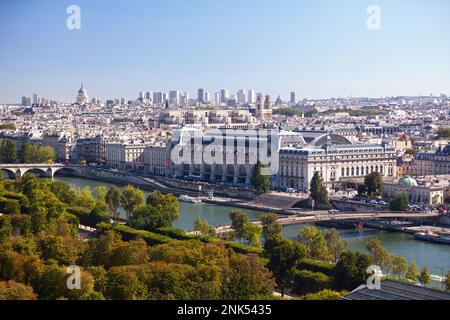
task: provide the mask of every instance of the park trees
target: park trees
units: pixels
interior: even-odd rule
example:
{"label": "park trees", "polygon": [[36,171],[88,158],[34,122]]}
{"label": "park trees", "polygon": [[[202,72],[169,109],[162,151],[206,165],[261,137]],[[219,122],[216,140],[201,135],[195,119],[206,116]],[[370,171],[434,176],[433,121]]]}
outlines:
{"label": "park trees", "polygon": [[179,212],[180,206],[178,200],[174,195],[170,194],[164,195],[158,191],[154,191],[148,196],[147,200],[147,204],[157,208],[163,215],[167,221],[173,222],[180,218],[180,214]]}
{"label": "park trees", "polygon": [[445,284],[447,292],[448,291],[450,291],[450,271],[448,271],[446,275]]}
{"label": "park trees", "polygon": [[267,265],[273,274],[276,282],[284,297],[285,289],[289,289],[292,287],[295,271],[300,261],[306,256],[307,250],[303,244],[286,239],[279,235],[266,239],[265,246],[265,251],[269,261]]}
{"label": "park trees", "polygon": [[275,284],[272,274],[266,268],[259,257],[254,255],[249,255],[233,254],[229,259],[229,266],[226,270],[222,292],[222,299],[229,300],[247,300],[254,299],[260,296],[266,296],[272,294]]}
{"label": "park trees", "polygon": [[126,213],[127,217],[127,221],[130,221],[130,218],[133,213],[134,210],[139,207],[145,204],[145,196],[143,191],[130,185],[127,185],[123,190],[121,200],[122,205]]}
{"label": "park trees", "polygon": [[380,240],[376,238],[374,238],[367,241],[366,242],[366,248],[373,262],[374,263],[384,269],[389,269],[390,265],[390,255],[388,251],[387,251],[383,248]]}
{"label": "park trees", "polygon": [[254,168],[252,178],[252,184],[256,190],[258,195],[269,192],[270,190],[270,177],[262,174],[262,170],[264,167],[261,162],[258,159],[257,163]]}
{"label": "park trees", "polygon": [[402,278],[408,270],[408,266],[407,262],[405,258],[401,256],[393,256],[392,259],[392,266],[393,276],[398,278]]}
{"label": "park trees", "polygon": [[411,262],[406,273],[406,279],[407,279],[413,282],[417,282],[420,275],[419,269],[418,269],[417,265],[413,262]]}
{"label": "park trees", "polygon": [[366,283],[367,277],[367,269],[371,264],[371,260],[369,256],[363,254],[351,252],[342,253],[338,262],[335,268],[335,283],[336,287],[342,290],[353,290],[362,284]]}
{"label": "park trees", "polygon": [[260,217],[261,225],[262,223],[263,232],[262,232],[265,239],[278,235],[280,235],[282,231],[282,227],[280,223],[278,222],[277,221],[278,217],[277,215],[273,213],[268,213],[270,214],[265,214]]}
{"label": "park trees", "polygon": [[17,158],[16,146],[15,143],[10,140],[6,139],[7,140],[3,140],[0,144],[0,163],[8,163],[8,164],[16,162]]}
{"label": "park trees", "polygon": [[339,231],[333,228],[334,229],[327,230],[324,234],[325,241],[328,248],[328,252],[330,256],[333,263],[335,263],[338,261],[339,257],[346,249],[348,244],[346,240],[342,237],[340,235]]}
{"label": "park trees", "polygon": [[262,228],[257,225],[250,222],[246,214],[240,210],[232,210],[229,214],[231,221],[231,227],[234,231],[235,237],[241,241],[244,240],[248,241],[251,245],[260,245],[260,237],[262,232]]}
{"label": "park trees", "polygon": [[419,282],[424,286],[430,283],[431,279],[428,266],[425,266],[422,270],[419,276]]}
{"label": "park trees", "polygon": [[399,193],[395,198],[391,200],[390,205],[390,209],[393,211],[405,211],[407,208],[409,203],[409,199],[407,195],[404,193]]}
{"label": "park trees", "polygon": [[107,205],[108,209],[108,213],[115,218],[116,218],[118,210],[119,210],[121,203],[122,193],[120,189],[119,188],[115,186],[111,186],[108,191],[105,197],[105,201]]}
{"label": "park trees", "polygon": [[324,235],[314,226],[308,226],[299,232],[298,240],[306,247],[306,254],[308,258],[318,260],[327,261],[331,260],[331,258]]}
{"label": "park trees", "polygon": [[212,236],[210,237],[215,237],[217,236],[215,228],[213,226],[209,225],[208,221],[204,220],[200,218],[197,218],[195,221],[194,226],[195,224],[195,231],[197,231],[201,233],[203,235]]}
{"label": "park trees", "polygon": [[323,179],[318,171],[316,171],[311,181],[310,188],[310,190],[311,198],[320,204],[327,204],[328,202],[328,193],[326,189],[323,185]]}
{"label": "park trees", "polygon": [[55,159],[56,156],[55,151],[52,147],[48,146],[43,146],[32,144],[28,142],[25,142],[22,147],[21,155],[20,159],[21,163],[52,163]]}
{"label": "park trees", "polygon": [[13,281],[0,281],[0,300],[35,300],[38,298],[34,292],[32,287],[24,284]]}
{"label": "park trees", "polygon": [[381,189],[382,179],[381,174],[377,172],[372,172],[365,177],[364,183],[365,189],[370,196],[378,195]]}

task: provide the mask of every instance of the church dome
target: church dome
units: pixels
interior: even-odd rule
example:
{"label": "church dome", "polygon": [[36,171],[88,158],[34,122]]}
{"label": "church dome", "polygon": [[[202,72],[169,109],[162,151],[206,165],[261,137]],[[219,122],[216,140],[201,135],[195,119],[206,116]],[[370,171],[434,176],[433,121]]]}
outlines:
{"label": "church dome", "polygon": [[418,185],[417,181],[411,177],[409,176],[405,176],[404,178],[400,179],[399,184],[400,185],[406,187],[417,187]]}

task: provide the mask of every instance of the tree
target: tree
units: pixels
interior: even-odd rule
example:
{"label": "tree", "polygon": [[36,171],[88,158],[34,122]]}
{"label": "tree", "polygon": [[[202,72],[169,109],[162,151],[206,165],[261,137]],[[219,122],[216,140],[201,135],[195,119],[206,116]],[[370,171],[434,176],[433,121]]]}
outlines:
{"label": "tree", "polygon": [[162,227],[170,227],[173,221],[157,208],[150,205],[142,205],[134,210],[129,220],[129,225],[134,228],[143,230],[152,231]]}
{"label": "tree", "polygon": [[260,240],[262,232],[262,228],[259,226],[255,224],[249,222],[245,222],[243,226],[243,235],[244,239],[248,241],[249,244],[255,246],[259,246],[260,244]]}
{"label": "tree", "polygon": [[106,196],[108,192],[109,191],[107,187],[103,185],[100,185],[95,188],[95,192],[97,196],[97,200],[99,201],[106,202]]}
{"label": "tree", "polygon": [[252,178],[252,183],[257,192],[258,195],[269,192],[270,190],[270,180],[269,176],[265,175],[262,175],[262,169],[265,168],[262,164],[258,159],[257,163],[254,168]]}
{"label": "tree", "polygon": [[428,267],[426,265],[422,270],[419,277],[419,282],[424,286],[430,283],[431,279]]}
{"label": "tree", "polygon": [[106,195],[105,198],[106,203],[108,208],[108,213],[115,218],[117,217],[117,211],[119,210],[121,203],[122,194],[121,190],[117,187],[115,186],[111,186]]}
{"label": "tree", "polygon": [[0,163],[7,163],[7,164],[16,162],[17,158],[16,146],[15,143],[10,140],[3,140],[0,144]]}
{"label": "tree", "polygon": [[390,266],[390,255],[382,246],[381,242],[378,238],[374,238],[367,241],[365,246],[371,257],[373,262],[378,266],[384,269],[388,270]]}
{"label": "tree", "polygon": [[229,267],[225,273],[222,288],[222,299],[227,300],[250,300],[262,296],[272,294],[274,289],[275,283],[271,273],[266,268],[259,257],[255,255],[249,255],[233,254],[229,260]]}
{"label": "tree", "polygon": [[34,293],[33,288],[24,284],[13,281],[6,282],[0,282],[0,300],[36,300],[37,298],[36,294]]}
{"label": "tree", "polygon": [[217,236],[216,231],[214,227],[209,225],[209,224],[207,221],[200,218],[197,218],[195,221],[195,231],[197,231],[199,232],[203,235],[212,236],[210,237],[215,237]]}
{"label": "tree", "polygon": [[299,232],[298,240],[306,247],[307,251],[307,257],[311,259],[326,261],[330,261],[330,254],[328,250],[326,241],[323,234],[314,226],[308,226]]}
{"label": "tree", "polygon": [[320,204],[324,204],[328,203],[328,193],[326,189],[323,185],[323,180],[319,172],[317,171],[316,171],[311,181],[310,188],[310,190],[311,198]]}
{"label": "tree", "polygon": [[246,214],[240,210],[234,210],[229,213],[229,216],[231,220],[231,227],[234,231],[237,239],[241,239],[245,238],[244,224],[248,223],[248,218]]}
{"label": "tree", "polygon": [[407,279],[413,282],[417,282],[420,275],[420,272],[417,266],[414,262],[411,262],[408,268],[406,275],[406,279]]}
{"label": "tree", "polygon": [[179,211],[180,207],[178,199],[174,195],[170,194],[164,195],[158,191],[154,191],[148,196],[147,200],[147,204],[155,207],[162,212],[165,217],[170,221],[173,222],[179,219],[180,215]]}
{"label": "tree", "polygon": [[381,189],[382,179],[381,174],[377,172],[373,172],[371,173],[365,177],[364,184],[369,195],[372,196],[379,193]]}
{"label": "tree", "polygon": [[277,285],[280,289],[283,297],[286,289],[292,288],[294,274],[299,263],[306,255],[306,249],[303,244],[286,239],[279,235],[265,240],[265,252],[269,260],[267,265],[274,275]]}
{"label": "tree", "polygon": [[369,256],[363,254],[352,252],[345,252],[341,254],[341,255],[337,264],[335,268],[335,276],[334,278],[336,287],[342,290],[353,290],[359,286],[365,284],[368,276],[366,272],[368,267],[371,265],[371,260]]}
{"label": "tree", "polygon": [[390,209],[393,211],[404,211],[406,210],[409,203],[409,199],[407,195],[404,193],[399,193],[390,203]]}
{"label": "tree", "polygon": [[139,298],[139,293],[141,285],[138,278],[135,273],[126,267],[114,267],[109,270],[106,275],[105,292],[103,292],[104,296],[109,299],[116,300],[133,300]]}
{"label": "tree", "polygon": [[127,221],[130,221],[130,218],[133,213],[133,211],[137,208],[141,206],[145,203],[145,196],[143,191],[134,187],[130,185],[127,185],[124,189],[122,193],[121,203],[126,213],[127,217]]}
{"label": "tree", "polygon": [[260,219],[263,229],[263,235],[265,239],[278,235],[281,235],[282,231],[282,227],[280,223],[278,222],[277,221],[278,217],[277,215],[273,213],[268,213],[270,214],[265,214],[260,217]]}
{"label": "tree", "polygon": [[393,272],[393,276],[395,277],[402,278],[408,270],[408,267],[407,262],[405,258],[401,256],[395,256],[392,258]]}
{"label": "tree", "polygon": [[29,143],[30,142],[25,142],[22,146],[22,150],[20,159],[22,163],[50,163],[54,161],[56,156],[55,151],[52,147],[48,146],[41,146]]}
{"label": "tree", "polygon": [[348,244],[346,240],[342,237],[340,235],[339,231],[333,228],[333,229],[328,230],[324,233],[324,237],[327,245],[329,254],[331,255],[331,259],[334,264],[338,261],[339,257],[346,249]]}
{"label": "tree", "polygon": [[75,196],[73,205],[77,207],[85,208],[90,211],[91,210],[95,207],[96,201],[90,188],[90,187],[87,186],[82,188],[78,188],[74,190]]}

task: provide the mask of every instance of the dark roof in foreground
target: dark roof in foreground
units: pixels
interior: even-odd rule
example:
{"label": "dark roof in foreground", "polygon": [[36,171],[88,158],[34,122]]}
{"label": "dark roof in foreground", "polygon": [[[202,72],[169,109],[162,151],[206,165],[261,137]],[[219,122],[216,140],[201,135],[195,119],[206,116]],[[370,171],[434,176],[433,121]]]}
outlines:
{"label": "dark roof in foreground", "polygon": [[381,280],[381,290],[374,290],[368,289],[366,285],[361,286],[346,296],[341,299],[343,300],[450,300],[450,293],[431,289],[420,286],[405,283],[391,280]]}

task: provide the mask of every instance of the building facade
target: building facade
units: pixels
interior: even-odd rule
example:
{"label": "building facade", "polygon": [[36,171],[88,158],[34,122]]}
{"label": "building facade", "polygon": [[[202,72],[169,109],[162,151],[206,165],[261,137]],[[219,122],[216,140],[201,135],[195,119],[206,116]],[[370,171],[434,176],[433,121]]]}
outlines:
{"label": "building facade", "polygon": [[319,172],[327,188],[332,189],[339,187],[344,182],[359,182],[363,180],[365,176],[373,172],[379,172],[383,177],[393,179],[396,175],[396,154],[395,149],[387,145],[368,145],[352,144],[347,140],[341,136],[328,134],[321,137],[316,138],[314,143],[302,148],[296,147],[284,148],[280,150],[280,168],[277,183],[279,187],[292,188],[302,191],[309,191],[310,184],[315,172]]}
{"label": "building facade", "polygon": [[144,163],[144,151],[147,145],[139,144],[106,144],[105,152],[106,154],[106,166],[109,168],[118,170],[122,171],[135,172],[142,172],[145,170]]}

